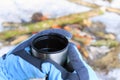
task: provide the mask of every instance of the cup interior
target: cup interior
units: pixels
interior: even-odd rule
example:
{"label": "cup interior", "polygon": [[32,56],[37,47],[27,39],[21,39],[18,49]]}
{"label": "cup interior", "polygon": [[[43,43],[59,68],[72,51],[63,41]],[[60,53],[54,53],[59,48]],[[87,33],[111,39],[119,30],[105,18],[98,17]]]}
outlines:
{"label": "cup interior", "polygon": [[43,35],[38,37],[33,40],[32,45],[33,49],[34,49],[38,52],[50,53],[53,52],[60,51],[66,48],[68,44],[68,39],[64,36],[59,34],[53,33],[45,35]]}

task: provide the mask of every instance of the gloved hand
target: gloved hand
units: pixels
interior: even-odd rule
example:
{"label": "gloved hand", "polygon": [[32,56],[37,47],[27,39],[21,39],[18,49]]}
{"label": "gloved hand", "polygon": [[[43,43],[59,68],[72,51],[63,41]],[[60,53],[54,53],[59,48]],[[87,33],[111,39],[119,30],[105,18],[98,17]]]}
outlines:
{"label": "gloved hand", "polygon": [[[61,30],[49,30],[44,32],[44,31],[37,34],[33,36],[29,39],[25,41],[20,44],[15,48],[7,54],[3,56],[0,59],[0,80],[27,80],[41,78],[46,78],[47,76],[47,80],[97,80],[97,77],[95,73],[89,65],[85,63],[85,62],[82,58],[82,57],[79,52],[77,48],[73,43],[69,43],[68,47],[68,51],[67,54],[69,59],[70,65],[73,69],[75,71],[71,72],[67,71],[65,68],[53,61],[49,59],[44,60],[36,58],[32,56],[31,57],[30,50],[30,44],[33,39],[40,35],[47,34],[51,32],[56,32],[61,34]],[[63,34],[68,38],[70,38],[72,36],[67,33],[63,31],[62,30],[62,34]]]}

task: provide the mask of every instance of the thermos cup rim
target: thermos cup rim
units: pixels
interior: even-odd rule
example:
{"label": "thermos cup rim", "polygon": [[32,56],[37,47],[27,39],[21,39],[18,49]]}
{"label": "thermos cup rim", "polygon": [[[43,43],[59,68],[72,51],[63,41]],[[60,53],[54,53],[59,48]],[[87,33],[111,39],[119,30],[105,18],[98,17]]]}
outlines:
{"label": "thermos cup rim", "polygon": [[72,34],[67,31],[63,29],[46,29],[48,30],[44,30],[39,33],[39,35],[43,35],[52,33],[56,33],[61,35],[64,36],[69,40],[72,38]]}
{"label": "thermos cup rim", "polygon": [[[51,54],[58,53],[63,51],[67,48],[68,44],[68,39],[64,36],[60,34],[56,33],[50,33],[48,34],[42,35],[35,38],[31,43],[32,50],[33,48],[36,52],[37,50],[37,53],[41,54],[39,53],[47,54]],[[52,50],[48,51],[49,50],[43,50],[42,48],[46,49],[44,48],[47,47],[48,44],[48,47],[56,48],[56,50]],[[50,48],[45,48],[48,49]],[[41,46],[43,47],[40,47]]]}

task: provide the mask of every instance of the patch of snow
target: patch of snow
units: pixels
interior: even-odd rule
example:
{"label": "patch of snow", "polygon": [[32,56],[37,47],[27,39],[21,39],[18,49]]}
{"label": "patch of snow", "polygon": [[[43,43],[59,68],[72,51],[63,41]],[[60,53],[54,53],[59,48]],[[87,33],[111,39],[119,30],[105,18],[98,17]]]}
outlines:
{"label": "patch of snow", "polygon": [[13,46],[7,46],[0,48],[0,57],[5,54],[10,50],[15,47]]}
{"label": "patch of snow", "polygon": [[106,31],[112,33],[116,34],[118,40],[120,41],[120,27],[119,29],[120,21],[120,16],[118,14],[112,13],[107,13],[107,11],[104,15],[98,16],[91,18],[91,20],[96,22],[99,21],[106,25]]}
{"label": "patch of snow", "polygon": [[89,55],[91,60],[94,60],[99,58],[103,56],[108,52],[111,50],[107,47],[105,46],[98,47],[90,46],[89,49]]}
{"label": "patch of snow", "polygon": [[120,80],[119,76],[120,78],[120,74],[118,73],[120,73],[120,69],[119,68],[115,68],[117,69],[114,69],[108,72],[109,73],[104,72],[100,72],[96,71],[97,77],[98,75],[99,80]]}
{"label": "patch of snow", "polygon": [[118,8],[120,8],[120,0],[113,0],[111,4],[111,7]]}
{"label": "patch of snow", "polygon": [[107,76],[109,79],[110,80],[110,79],[115,80],[120,80],[120,76],[119,72],[120,74],[120,69],[114,69],[110,71]]}

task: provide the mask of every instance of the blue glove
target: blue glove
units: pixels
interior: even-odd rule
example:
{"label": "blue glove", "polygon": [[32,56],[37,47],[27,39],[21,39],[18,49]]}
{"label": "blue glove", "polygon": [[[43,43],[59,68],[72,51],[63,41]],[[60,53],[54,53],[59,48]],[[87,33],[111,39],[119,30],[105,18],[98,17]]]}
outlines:
{"label": "blue glove", "polygon": [[95,73],[89,65],[85,63],[77,48],[74,44],[70,43],[69,42],[68,50],[67,54],[69,59],[70,65],[71,68],[71,65],[74,71],[72,72],[67,71],[65,68],[53,61],[49,59],[44,60],[36,58],[32,56],[31,57],[30,50],[30,45],[31,41],[35,39],[37,37],[41,35],[48,34],[52,32],[55,32],[61,34],[65,36],[69,39],[71,38],[71,35],[68,33],[66,31],[53,29],[54,30],[47,30],[39,33],[33,36],[27,40],[18,45],[18,46],[11,51],[7,54],[3,56],[0,59],[0,80],[27,80],[37,78],[46,78],[47,76],[47,80],[98,80]]}

